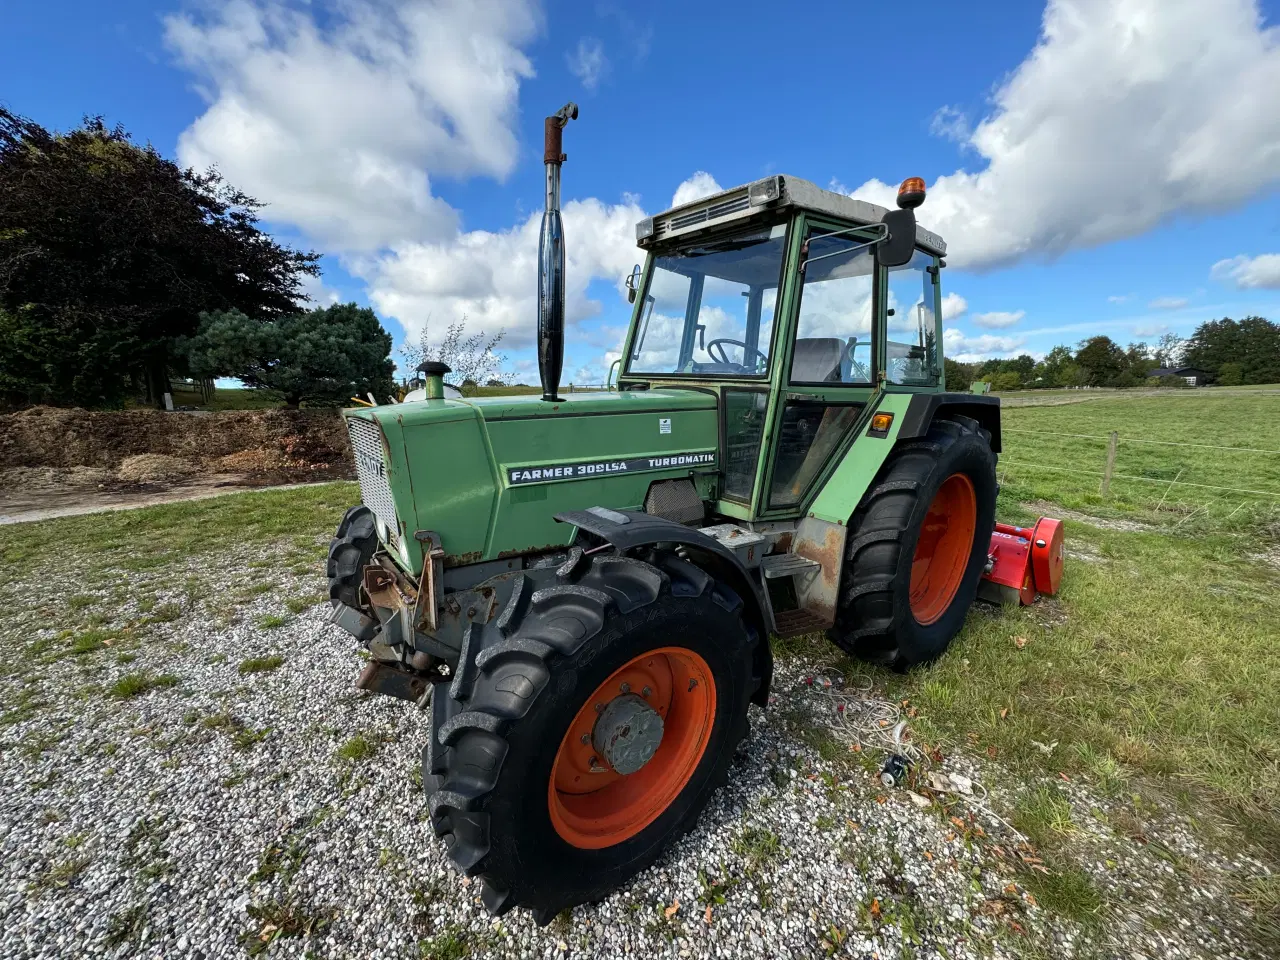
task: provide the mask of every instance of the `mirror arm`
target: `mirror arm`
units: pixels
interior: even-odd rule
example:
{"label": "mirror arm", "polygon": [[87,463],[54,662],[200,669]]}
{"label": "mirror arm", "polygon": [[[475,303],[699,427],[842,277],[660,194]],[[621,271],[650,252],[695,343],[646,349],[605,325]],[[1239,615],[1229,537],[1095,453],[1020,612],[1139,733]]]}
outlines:
{"label": "mirror arm", "polygon": [[879,235],[865,242],[846,249],[811,257],[807,257],[809,240],[807,238],[802,248],[802,255],[806,257],[801,263],[799,269],[802,274],[809,263],[840,255],[847,255],[883,242],[888,237],[889,233],[887,225],[882,223],[863,225],[821,235],[823,239],[868,229],[879,229]]}

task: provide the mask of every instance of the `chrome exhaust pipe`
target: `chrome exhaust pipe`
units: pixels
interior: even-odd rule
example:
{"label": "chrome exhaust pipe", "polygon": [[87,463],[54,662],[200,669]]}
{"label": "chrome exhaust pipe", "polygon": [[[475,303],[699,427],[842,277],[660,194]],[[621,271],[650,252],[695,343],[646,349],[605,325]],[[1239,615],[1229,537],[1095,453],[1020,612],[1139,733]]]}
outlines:
{"label": "chrome exhaust pipe", "polygon": [[544,401],[557,402],[564,355],[565,269],[564,237],[560,211],[560,191],[561,165],[568,158],[562,151],[562,131],[568,121],[578,116],[578,105],[570,102],[544,121],[544,160],[546,175],[545,209],[541,227],[539,250],[538,360]]}

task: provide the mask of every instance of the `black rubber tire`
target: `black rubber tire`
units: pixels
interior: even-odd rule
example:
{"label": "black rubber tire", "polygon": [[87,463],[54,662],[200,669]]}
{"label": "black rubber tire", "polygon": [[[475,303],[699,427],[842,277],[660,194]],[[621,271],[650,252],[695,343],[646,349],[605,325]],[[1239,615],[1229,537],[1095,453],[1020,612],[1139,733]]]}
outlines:
{"label": "black rubber tire", "polygon": [[[493,627],[470,631],[452,687],[436,686],[433,698],[433,738],[422,757],[432,822],[457,867],[470,876],[483,876],[482,899],[495,916],[517,905],[530,908],[539,924],[549,923],[562,909],[602,899],[654,860],[695,822],[713,792],[725,781],[736,747],[747,733],[747,706],[762,678],[753,674],[754,646],[763,641],[744,619],[740,597],[696,566],[672,557],[658,566],[625,557],[591,557],[576,548],[542,587],[523,574]],[[547,793],[552,764],[566,729],[588,696],[618,668],[643,652],[665,646],[682,646],[697,652],[708,664],[716,685],[717,707],[709,743],[689,782],[657,820],[628,840],[600,850],[579,849],[562,839],[551,823]]]}
{"label": "black rubber tire", "polygon": [[362,577],[364,567],[370,563],[379,543],[374,515],[368,507],[361,505],[347,509],[330,544],[325,574],[329,579],[329,595],[330,599],[361,610],[365,605],[363,594]]}
{"label": "black rubber tire", "polygon": [[[986,560],[994,518],[997,489],[996,458],[990,443],[990,434],[969,418],[958,415],[934,422],[925,438],[903,442],[889,457],[849,523],[840,602],[834,626],[827,634],[838,646],[857,657],[903,670],[932,661],[943,653],[961,628],[974,597]],[[954,473],[964,473],[972,483],[976,497],[975,540],[960,585],[945,612],[935,621],[924,626],[913,617],[909,595],[912,563],[924,518],[941,484]]]}

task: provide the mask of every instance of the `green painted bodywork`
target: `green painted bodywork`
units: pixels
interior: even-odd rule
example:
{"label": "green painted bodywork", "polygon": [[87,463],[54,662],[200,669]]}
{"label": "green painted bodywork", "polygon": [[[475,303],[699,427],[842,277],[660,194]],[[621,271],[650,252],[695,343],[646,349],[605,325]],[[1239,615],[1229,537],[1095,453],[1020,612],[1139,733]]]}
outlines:
{"label": "green painted bodywork", "polygon": [[[430,530],[440,534],[449,567],[540,551],[569,543],[575,530],[554,520],[554,514],[598,504],[621,508],[641,508],[651,481],[693,474],[704,496],[713,495],[716,468],[673,468],[611,473],[517,485],[507,482],[508,471],[515,468],[548,468],[590,460],[603,463],[680,453],[717,451],[718,428],[714,396],[684,389],[568,395],[562,403],[544,403],[539,396],[525,396],[423,401],[347,411],[347,416],[375,420],[385,435],[388,477],[400,524],[401,557],[414,572],[421,568],[421,549],[413,534]],[[670,433],[661,432],[661,420],[670,420]]]}
{"label": "green painted bodywork", "polygon": [[[641,508],[653,480],[690,477],[711,512],[742,521],[792,520],[806,515],[845,524],[893,447],[912,396],[945,389],[940,370],[936,385],[907,387],[886,383],[882,374],[874,385],[790,384],[788,378],[797,323],[801,240],[809,226],[840,229],[847,225],[795,211],[779,221],[787,225],[787,242],[767,377],[639,376],[622,369],[617,390],[568,395],[562,403],[545,403],[538,395],[423,401],[346,411],[345,416],[375,421],[382,428],[386,471],[397,514],[400,561],[415,575],[422,567],[422,550],[414,535],[427,530],[440,534],[449,567],[498,560],[553,549],[569,543],[575,530],[552,519],[556,513],[590,507]],[[779,507],[769,505],[771,476],[786,404],[806,401],[857,405],[857,418],[823,468],[812,478],[800,501]],[[728,499],[724,494],[724,390],[754,388],[768,395],[750,499]],[[696,452],[716,454],[715,465],[622,471],[523,484],[510,483],[509,470],[520,468],[541,469],[590,460],[604,462]],[[887,317],[884,295],[875,300],[874,368],[885,370]],[[888,437],[868,436],[869,418],[878,411],[895,414]],[[643,299],[637,300],[622,356],[631,356]],[[934,282],[934,317],[941,317],[941,289]],[[880,267],[875,289],[885,290],[887,275]],[[642,282],[647,283],[655,255],[650,253]],[[670,433],[661,432],[660,420],[670,419]]]}

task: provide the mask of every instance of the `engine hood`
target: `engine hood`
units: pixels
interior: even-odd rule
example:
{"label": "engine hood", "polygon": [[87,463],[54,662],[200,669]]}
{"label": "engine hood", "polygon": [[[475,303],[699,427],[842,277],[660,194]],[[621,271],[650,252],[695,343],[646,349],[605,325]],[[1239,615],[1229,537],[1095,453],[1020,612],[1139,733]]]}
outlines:
{"label": "engine hood", "polygon": [[555,513],[595,506],[640,509],[652,481],[694,475],[703,487],[713,483],[719,469],[718,426],[715,395],[694,390],[658,390],[572,394],[555,404],[534,396],[430,400],[345,411],[349,419],[375,422],[381,431],[384,461],[380,473],[366,443],[356,452],[365,503],[383,491],[395,508],[385,505],[379,514],[402,561],[415,573],[421,568],[421,549],[414,536],[418,531],[435,531],[442,538],[448,567],[504,559],[568,544],[574,530],[553,520]]}

